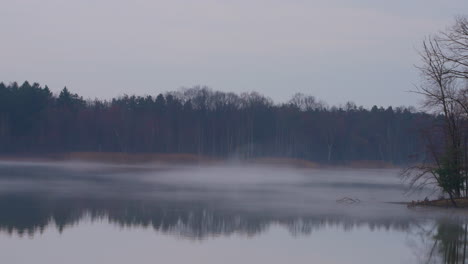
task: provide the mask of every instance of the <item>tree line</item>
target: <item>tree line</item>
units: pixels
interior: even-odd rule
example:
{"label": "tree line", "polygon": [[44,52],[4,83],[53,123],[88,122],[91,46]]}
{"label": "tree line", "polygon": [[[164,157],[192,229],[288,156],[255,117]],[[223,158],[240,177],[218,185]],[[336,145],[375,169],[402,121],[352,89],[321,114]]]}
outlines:
{"label": "tree line", "polygon": [[286,103],[276,104],[269,98],[255,92],[238,94],[215,91],[205,87],[197,87],[151,96],[123,96],[109,100],[86,100],[65,88],[55,96],[48,87],[26,81],[22,84],[15,83],[5,84],[0,82],[0,153],[100,152],[155,153],[187,153],[228,158],[279,157],[298,158],[321,162],[337,163],[355,160],[377,160],[398,164],[405,163],[423,152],[424,145],[418,134],[421,127],[428,126],[435,117],[425,113],[417,112],[411,108],[385,108],[374,106],[370,110],[350,102],[340,107],[331,107],[311,96],[296,94]]}

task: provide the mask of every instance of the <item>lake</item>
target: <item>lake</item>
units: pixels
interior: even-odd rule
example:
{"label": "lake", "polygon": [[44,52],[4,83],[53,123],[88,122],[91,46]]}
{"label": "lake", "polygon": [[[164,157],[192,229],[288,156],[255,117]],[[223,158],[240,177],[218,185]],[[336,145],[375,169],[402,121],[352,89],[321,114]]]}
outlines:
{"label": "lake", "polygon": [[466,251],[468,214],[459,210],[423,208],[409,209],[400,202],[438,195],[430,189],[410,193],[401,180],[397,169],[306,169],[248,165],[235,163],[222,166],[116,165],[78,162],[0,162],[0,261],[4,263],[274,263],[466,263]]}

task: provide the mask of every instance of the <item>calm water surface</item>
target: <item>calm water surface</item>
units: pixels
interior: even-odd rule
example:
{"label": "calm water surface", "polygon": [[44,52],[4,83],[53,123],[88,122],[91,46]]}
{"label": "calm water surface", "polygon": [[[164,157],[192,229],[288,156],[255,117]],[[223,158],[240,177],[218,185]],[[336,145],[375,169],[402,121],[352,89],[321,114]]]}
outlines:
{"label": "calm water surface", "polygon": [[[136,166],[118,166],[87,163],[11,163],[1,162],[0,167],[0,263],[276,263],[465,263],[466,253],[468,215],[464,212],[447,209],[409,209],[395,202],[419,199],[431,194],[430,190],[409,195],[398,177],[398,170],[358,170],[342,169],[312,170],[238,165],[202,167]],[[357,203],[336,202],[345,197],[361,201]]]}

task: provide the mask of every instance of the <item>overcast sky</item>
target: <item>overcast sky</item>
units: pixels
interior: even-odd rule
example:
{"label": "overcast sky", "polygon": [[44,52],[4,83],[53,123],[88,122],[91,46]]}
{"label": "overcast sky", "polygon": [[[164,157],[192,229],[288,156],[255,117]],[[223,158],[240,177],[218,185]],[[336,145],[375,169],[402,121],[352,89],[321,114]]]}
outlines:
{"label": "overcast sky", "polygon": [[349,100],[361,105],[417,105],[419,97],[408,92],[418,81],[418,74],[414,67],[418,62],[417,49],[425,36],[443,29],[451,24],[455,15],[468,14],[468,1],[464,0],[272,0],[169,0],[0,0],[0,81],[7,82],[26,80],[48,85],[54,93],[66,86],[87,98],[108,98],[125,94],[153,95],[170,90],[197,85],[206,85],[216,90],[239,92],[255,90],[277,101],[287,101],[295,91],[311,94],[331,104],[343,103]]}

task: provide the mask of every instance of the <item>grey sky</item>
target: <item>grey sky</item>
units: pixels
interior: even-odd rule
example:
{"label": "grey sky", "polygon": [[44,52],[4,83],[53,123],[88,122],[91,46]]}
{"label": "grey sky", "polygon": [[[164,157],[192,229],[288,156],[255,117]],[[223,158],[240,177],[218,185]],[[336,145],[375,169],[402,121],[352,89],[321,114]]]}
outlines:
{"label": "grey sky", "polygon": [[333,104],[343,103],[349,100],[365,105],[416,105],[419,97],[408,92],[419,79],[413,65],[418,63],[416,49],[424,37],[451,24],[455,15],[468,14],[468,1],[464,0],[334,0],[281,0],[232,0],[173,0],[169,1],[139,0],[0,0],[0,81],[6,82],[27,80],[47,84],[55,93],[65,86],[87,98],[106,98],[126,94],[152,95],[184,86],[205,85],[218,90],[239,92],[256,90],[278,101],[286,101],[295,92],[307,93]]}

